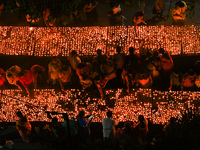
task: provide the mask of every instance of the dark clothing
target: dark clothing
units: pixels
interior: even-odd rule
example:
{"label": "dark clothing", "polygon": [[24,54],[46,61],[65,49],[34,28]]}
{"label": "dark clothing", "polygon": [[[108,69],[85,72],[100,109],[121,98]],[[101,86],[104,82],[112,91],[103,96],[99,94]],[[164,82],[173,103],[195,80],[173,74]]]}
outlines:
{"label": "dark clothing", "polygon": [[134,54],[129,54],[131,55],[126,56],[125,63],[126,66],[127,64],[130,68],[135,70],[136,72],[139,68],[139,56],[138,56]]}
{"label": "dark clothing", "polygon": [[[92,10],[89,9],[92,9],[89,7],[84,8],[86,9],[86,14],[87,20],[88,25],[93,25],[98,22],[98,16],[97,11],[95,6]],[[89,10],[91,11],[88,12],[87,10]]]}
{"label": "dark clothing", "polygon": [[122,19],[123,21],[122,17],[122,13],[120,12],[119,12],[115,14],[114,15],[113,10],[112,10],[108,12],[109,21],[111,26],[120,25],[122,25]]}
{"label": "dark clothing", "polygon": [[78,118],[78,122],[80,126],[80,131],[82,136],[88,138],[89,136],[89,131],[88,122],[83,118]]}
{"label": "dark clothing", "polygon": [[[70,132],[71,136],[77,136],[78,134],[78,126],[75,120],[69,120]],[[68,132],[68,128],[67,121],[64,121],[62,124],[62,125],[66,132]]]}

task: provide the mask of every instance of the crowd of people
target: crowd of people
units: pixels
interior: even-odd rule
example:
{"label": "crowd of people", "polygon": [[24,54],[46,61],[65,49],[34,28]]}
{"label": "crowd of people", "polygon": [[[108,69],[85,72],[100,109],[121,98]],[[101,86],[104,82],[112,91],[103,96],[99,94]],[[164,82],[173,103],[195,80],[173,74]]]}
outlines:
{"label": "crowd of people", "polygon": [[[195,66],[182,75],[180,69],[174,65],[172,58],[169,52],[163,49],[163,48],[152,50],[141,48],[139,53],[136,53],[134,48],[130,46],[128,56],[121,51],[121,47],[117,46],[115,55],[109,57],[103,53],[99,48],[96,56],[89,56],[79,57],[76,51],[72,50],[67,60],[63,63],[59,58],[55,58],[49,63],[48,68],[45,69],[46,66],[34,65],[28,70],[24,70],[16,65],[5,71],[1,68],[0,75],[1,73],[0,83],[1,89],[6,89],[5,84],[6,82],[17,87],[28,94],[28,95],[33,94],[33,89],[37,89],[37,82],[42,78],[42,82],[52,88],[59,89],[56,85],[60,85],[60,88],[64,93],[66,89],[76,88],[78,89],[89,90],[98,89],[102,99],[104,96],[104,89],[109,88],[125,88],[128,94],[131,88],[151,88],[159,90],[175,90],[192,91],[197,90],[200,86],[199,82],[200,78],[200,62],[196,61]],[[48,78],[43,74],[48,73]]]}
{"label": "crowd of people", "polygon": [[[31,96],[38,95],[34,90],[38,88],[38,80],[41,80],[45,73],[48,74],[43,83],[49,85],[53,88],[57,88],[56,86],[58,83],[62,92],[73,87],[93,92],[94,87],[98,89],[100,97],[103,99],[105,95],[104,89],[109,88],[125,88],[128,95],[131,88],[151,88],[161,90],[175,90],[173,91],[185,90],[189,91],[196,90],[200,87],[200,61],[197,61],[192,69],[182,75],[180,69],[175,67],[170,53],[162,48],[153,50],[153,51],[140,47],[140,53],[136,53],[133,47],[129,47],[129,54],[127,55],[121,51],[121,47],[116,46],[116,54],[112,56],[108,56],[102,53],[101,49],[97,49],[97,55],[92,57],[80,57],[75,50],[71,51],[67,61],[64,62],[58,58],[54,58],[47,67],[35,64],[28,70],[24,70],[20,67],[16,65],[9,68],[5,71],[0,67],[0,88],[7,89],[6,84],[14,85],[19,89]],[[199,130],[197,126],[199,125],[199,116],[188,114],[179,122],[172,116],[170,120],[161,130],[163,132],[159,134],[154,133],[154,137],[150,137],[153,131],[149,121],[142,115],[138,115],[138,121],[132,122],[126,122],[122,128],[118,128],[119,122],[118,117],[116,120],[112,119],[113,111],[107,111],[107,117],[102,120],[103,139],[102,144],[98,149],[127,149],[131,148],[140,149],[156,149],[161,147],[170,141],[180,139],[186,139],[185,136],[191,137],[199,137]],[[16,127],[23,141],[28,143],[33,141],[35,137],[39,138],[44,149],[81,149],[98,148],[87,143],[91,138],[91,132],[90,127],[93,115],[85,116],[84,111],[80,111],[77,117],[72,114],[62,114],[65,122],[59,123],[57,117],[52,117],[52,115],[57,115],[57,112],[46,112],[48,117],[52,121],[48,123],[41,122],[39,127],[33,128],[27,116],[23,115],[21,111],[17,111]],[[178,25],[183,25],[186,17],[186,11],[187,7],[186,2],[180,1],[175,4],[172,12],[173,24]],[[112,9],[108,13],[109,20],[111,25],[124,25],[126,20],[122,13],[120,5],[112,3],[109,3]],[[93,26],[98,20],[98,15],[96,10],[97,2],[93,4],[91,3],[84,7],[89,23]],[[161,0],[156,0],[154,6],[153,11],[155,18],[163,19],[163,14],[164,2]],[[137,12],[133,18],[133,25],[136,26],[148,24],[144,20],[144,12]],[[51,22],[47,22],[49,13],[47,9],[44,13],[46,17],[47,26],[53,26],[55,19]],[[190,141],[190,148],[199,149],[199,143],[194,141]],[[184,119],[189,121],[184,123]],[[27,21],[30,19],[27,15]],[[70,120],[68,115],[71,115]],[[185,130],[189,132],[184,133]]]}
{"label": "crowd of people", "polygon": [[[123,14],[123,12],[119,3],[115,1],[109,0],[108,2],[110,6],[111,10],[108,13],[108,17],[110,25],[114,26],[117,25],[125,25],[127,20],[127,19]],[[182,1],[179,1],[175,3],[171,13],[171,15],[173,19],[172,25],[183,25],[185,24],[186,16],[187,5],[186,2]],[[98,21],[98,16],[97,12],[96,7],[98,4],[98,2],[94,2],[96,3],[88,3],[84,8],[85,13],[86,11],[87,21],[88,25],[96,25]],[[151,22],[158,22],[162,20],[166,19],[167,16],[164,16],[163,14],[165,2],[164,0],[155,0],[154,3],[152,11],[153,15],[154,15]],[[132,21],[134,26],[146,25],[149,24],[149,21],[145,22],[144,19],[144,11],[139,11],[134,14],[133,17]]]}
{"label": "crowd of people", "polygon": [[[43,148],[44,149],[52,150],[59,149],[59,150],[64,149],[76,150],[83,149],[129,149],[133,148],[138,150],[145,149],[171,149],[184,148],[194,149],[199,148],[198,138],[199,136],[199,116],[196,116],[189,111],[185,112],[182,119],[177,120],[177,118],[171,117],[168,123],[163,126],[161,125],[155,125],[149,120],[142,115],[138,115],[138,119],[132,122],[128,121],[123,124],[119,125],[119,121],[118,118],[114,120],[112,117],[113,112],[109,110],[107,112],[107,118],[103,118],[101,128],[98,126],[94,126],[92,130],[91,124],[93,116],[91,115],[85,116],[84,111],[79,111],[79,115],[75,117],[72,112],[72,114],[52,112],[46,112],[51,122],[41,122],[34,126],[30,123],[27,115],[23,115],[21,111],[16,111],[16,127],[21,137],[24,142],[29,143],[36,141],[39,141]],[[1,145],[5,144],[4,147],[8,148],[12,148],[14,143],[9,139],[5,139],[0,138]],[[56,115],[58,115],[61,114],[64,119],[64,122],[58,122]],[[185,140],[190,139],[184,144],[175,140]],[[95,135],[95,133],[100,133],[99,130],[102,130],[102,135]],[[71,119],[69,119],[69,115],[71,115]]]}
{"label": "crowd of people", "polygon": [[[120,3],[110,0],[106,2],[110,5],[111,10],[109,11],[107,15],[108,15],[109,22],[111,26],[121,25],[125,25],[127,20],[127,19],[123,14],[122,7],[121,9]],[[175,25],[183,25],[185,24],[186,16],[187,5],[186,2],[182,1],[179,1],[175,3],[171,13],[173,20],[172,24]],[[98,21],[98,15],[96,7],[98,5],[98,1],[92,3],[88,3],[85,7],[84,5],[84,10],[86,14],[87,21],[87,25],[97,25]],[[152,11],[153,15],[152,22],[158,22],[167,18],[163,14],[165,2],[164,0],[155,0],[154,3]],[[139,11],[134,14],[133,17],[132,21],[134,26],[146,25],[149,24],[149,21],[145,22],[144,19],[144,11]],[[80,16],[78,15],[76,16],[79,16],[78,19],[76,18],[75,22],[78,23],[76,22],[80,23],[81,21]]]}
{"label": "crowd of people", "polygon": [[[85,21],[87,23],[83,23],[84,19],[82,19],[80,14],[83,13],[79,10],[75,10],[72,15],[73,20],[71,21],[75,26],[79,25],[84,24],[91,26],[97,25],[98,23],[98,17],[97,8],[96,8],[99,2],[97,1],[89,1],[85,3],[84,2],[83,10],[86,16],[86,20]],[[57,11],[46,7],[42,12],[43,17],[31,14],[26,14],[26,20],[29,24],[31,26],[35,26],[39,25],[43,21],[44,26],[51,27],[55,26],[60,23],[56,17],[51,15],[52,11]],[[112,0],[104,1],[104,2],[110,5],[110,10],[107,14],[110,25],[125,25],[127,20],[127,19],[123,14],[123,12],[119,2]],[[186,15],[187,6],[186,2],[182,1],[179,1],[175,3],[171,13],[173,20],[172,24],[175,25],[185,25]],[[165,7],[165,1],[163,0],[155,0],[154,3],[152,10],[152,14],[154,15],[152,19],[154,22],[160,21],[167,18],[163,14]],[[136,12],[133,16],[133,17],[132,21],[134,26],[141,25],[147,25],[149,21],[145,22],[144,19],[144,11],[139,11],[141,12]],[[0,15],[3,10],[5,6],[4,7],[3,2],[0,6]],[[16,0],[16,6],[18,7],[22,7],[22,6],[21,2],[20,5]],[[131,2],[126,2],[125,5],[130,3]]]}
{"label": "crowd of people", "polygon": [[45,68],[39,65],[34,65],[29,69],[31,70],[22,70],[19,66],[15,65],[16,66],[13,66],[7,70],[6,69],[6,73],[3,69],[0,68],[0,85],[4,90],[5,88],[5,82],[10,83],[8,84],[16,86],[18,89],[22,90],[25,90],[28,95],[32,94],[29,92],[32,91],[33,93],[33,89],[37,89],[37,78],[42,75],[40,74],[45,71]]}

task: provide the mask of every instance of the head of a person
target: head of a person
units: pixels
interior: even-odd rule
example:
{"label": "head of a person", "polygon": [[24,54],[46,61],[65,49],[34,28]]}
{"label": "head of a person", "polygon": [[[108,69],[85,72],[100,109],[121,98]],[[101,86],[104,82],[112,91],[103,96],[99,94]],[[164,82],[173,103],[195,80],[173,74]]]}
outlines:
{"label": "head of a person", "polygon": [[176,118],[175,117],[171,117],[170,119],[170,123],[176,123]]}
{"label": "head of a person", "polygon": [[159,53],[164,54],[165,52],[166,51],[162,48],[160,48],[159,51]]}
{"label": "head of a person", "polygon": [[112,117],[112,111],[109,110],[107,113],[107,117],[110,118]]}
{"label": "head of a person", "polygon": [[109,3],[111,8],[113,9],[113,8],[118,6],[119,4],[115,1],[110,1],[110,3]]}
{"label": "head of a person", "polygon": [[21,111],[17,111],[16,113],[17,117],[22,118],[23,118],[23,115]]}
{"label": "head of a person", "polygon": [[125,128],[127,129],[131,129],[131,123],[130,122],[126,122],[124,125]]}
{"label": "head of a person", "polygon": [[173,72],[175,75],[179,75],[180,74],[180,70],[176,68],[175,68]]}
{"label": "head of a person", "polygon": [[52,122],[55,126],[58,122],[58,118],[56,117],[55,117],[53,119],[52,117]]}
{"label": "head of a person", "polygon": [[19,117],[22,122],[27,122],[27,117],[23,115],[21,111],[17,111],[16,113],[17,117]]}
{"label": "head of a person", "polygon": [[99,56],[102,55],[102,51],[103,50],[99,49],[98,48],[97,53]]}
{"label": "head of a person", "polygon": [[133,47],[129,47],[129,52],[130,54],[134,54],[135,49]]}
{"label": "head of a person", "polygon": [[190,76],[194,76],[195,74],[195,73],[193,69],[190,69],[188,73]]}
{"label": "head of a person", "polygon": [[119,46],[116,47],[116,51],[119,55],[121,51],[121,47]]}
{"label": "head of a person", "polygon": [[142,12],[138,12],[138,16],[142,16],[140,17],[144,16],[144,11],[140,11]]}
{"label": "head of a person", "polygon": [[156,51],[153,52],[153,57],[157,57],[158,56],[158,52]]}
{"label": "head of a person", "polygon": [[180,7],[181,8],[185,7],[186,3],[183,1],[178,1],[175,5],[176,7]]}
{"label": "head of a person", "polygon": [[77,56],[77,52],[74,50],[72,50],[71,53],[72,56]]}
{"label": "head of a person", "polygon": [[80,111],[78,116],[80,117],[78,118],[84,118],[85,114],[86,113],[82,110],[83,111]]}
{"label": "head of a person", "polygon": [[63,117],[65,121],[66,120],[68,119],[68,114],[66,113],[64,113],[62,119]]}
{"label": "head of a person", "polygon": [[14,144],[15,143],[11,140],[6,140],[5,148],[8,149],[12,149],[12,148]]}
{"label": "head of a person", "polygon": [[139,121],[142,122],[144,121],[144,116],[143,115],[139,115],[138,118]]}

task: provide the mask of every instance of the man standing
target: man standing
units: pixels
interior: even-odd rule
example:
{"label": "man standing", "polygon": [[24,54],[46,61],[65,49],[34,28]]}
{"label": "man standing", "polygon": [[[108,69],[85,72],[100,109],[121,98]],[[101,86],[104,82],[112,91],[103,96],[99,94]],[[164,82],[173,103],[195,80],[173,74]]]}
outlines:
{"label": "man standing", "polygon": [[112,111],[108,111],[107,114],[107,118],[104,118],[102,122],[103,128],[103,135],[104,139],[109,138],[112,134],[114,137],[115,133],[115,126],[118,125],[119,121],[117,119],[116,121],[112,119],[111,120],[112,115]]}

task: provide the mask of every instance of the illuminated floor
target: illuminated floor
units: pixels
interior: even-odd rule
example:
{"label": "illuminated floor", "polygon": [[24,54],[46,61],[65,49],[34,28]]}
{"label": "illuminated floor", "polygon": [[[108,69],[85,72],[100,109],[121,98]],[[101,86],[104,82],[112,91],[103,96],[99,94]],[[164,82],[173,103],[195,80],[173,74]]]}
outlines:
{"label": "illuminated floor", "polygon": [[[142,114],[145,118],[149,118],[153,123],[158,124],[163,124],[167,122],[172,116],[177,118],[181,118],[183,113],[188,109],[192,109],[194,114],[199,113],[200,107],[199,96],[200,98],[200,92],[186,92],[178,91],[180,92],[158,91],[153,91],[150,89],[145,89],[131,90],[130,95],[125,94],[122,89],[114,90],[105,90],[106,95],[104,99],[92,97],[91,93],[86,93],[83,91],[73,89],[69,90],[65,93],[57,92],[53,89],[45,89],[43,90],[37,90],[38,95],[33,98],[25,97],[20,95],[18,90],[5,90],[1,91],[1,119],[7,122],[15,122],[15,114],[16,110],[21,110],[25,114],[30,115],[30,121],[50,121],[47,117],[45,111],[74,114],[77,117],[79,110],[84,110],[87,116],[93,114],[94,116],[93,122],[101,122],[106,116],[106,112],[111,109],[114,113],[113,118],[119,117],[120,122],[131,121],[137,121],[138,116]],[[62,122],[62,115],[56,115]]]}

